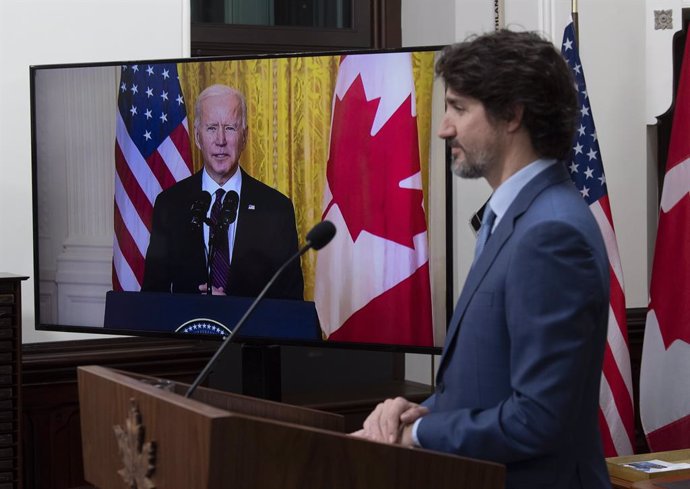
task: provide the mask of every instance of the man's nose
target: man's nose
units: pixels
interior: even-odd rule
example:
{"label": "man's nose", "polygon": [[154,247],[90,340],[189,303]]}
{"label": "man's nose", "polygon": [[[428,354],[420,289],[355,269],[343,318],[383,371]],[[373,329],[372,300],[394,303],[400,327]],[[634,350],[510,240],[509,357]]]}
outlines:
{"label": "man's nose", "polygon": [[442,119],[437,132],[437,136],[443,139],[455,136],[454,131],[452,124],[450,124],[446,115],[444,115]]}
{"label": "man's nose", "polygon": [[215,142],[217,145],[224,146],[226,143],[226,135],[224,130],[218,130],[216,134]]}

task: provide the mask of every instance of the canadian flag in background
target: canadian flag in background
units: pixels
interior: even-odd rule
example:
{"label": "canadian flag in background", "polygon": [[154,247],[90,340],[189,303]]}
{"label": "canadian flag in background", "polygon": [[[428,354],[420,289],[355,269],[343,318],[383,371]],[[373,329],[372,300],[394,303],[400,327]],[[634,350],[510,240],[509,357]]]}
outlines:
{"label": "canadian flag in background", "polygon": [[424,211],[416,120],[415,94],[410,53],[391,53],[384,55],[349,55],[341,59],[334,95],[329,157],[324,195],[323,218],[332,221],[338,230],[334,239],[317,257],[315,285],[315,301],[322,331],[332,341],[383,343],[429,346],[433,343],[426,219]]}
{"label": "canadian flag in background", "polygon": [[661,201],[650,291],[650,300],[646,323],[641,365],[640,388],[640,411],[642,423],[650,449],[654,451],[663,451],[690,447],[690,137],[690,45],[687,41],[681,70]]}

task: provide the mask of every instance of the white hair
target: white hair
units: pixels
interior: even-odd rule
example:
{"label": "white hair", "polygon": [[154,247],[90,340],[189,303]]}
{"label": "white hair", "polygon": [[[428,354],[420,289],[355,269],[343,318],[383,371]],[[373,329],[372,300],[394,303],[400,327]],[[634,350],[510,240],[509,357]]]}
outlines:
{"label": "white hair", "polygon": [[214,96],[233,95],[239,99],[241,112],[241,123],[243,131],[246,133],[247,127],[247,111],[246,100],[242,92],[223,84],[214,84],[204,89],[197,98],[195,104],[195,113],[194,128],[197,129],[200,122],[201,114],[201,105],[206,98]]}

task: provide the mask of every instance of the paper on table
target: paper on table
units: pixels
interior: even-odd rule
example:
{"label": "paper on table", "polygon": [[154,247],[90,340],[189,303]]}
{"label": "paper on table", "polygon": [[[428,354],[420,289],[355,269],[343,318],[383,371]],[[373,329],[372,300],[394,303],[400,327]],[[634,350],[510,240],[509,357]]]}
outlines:
{"label": "paper on table", "polygon": [[641,461],[635,462],[631,462],[627,464],[623,464],[624,467],[627,467],[647,473],[655,473],[666,472],[690,468],[690,463],[673,463],[655,459],[651,460]]}

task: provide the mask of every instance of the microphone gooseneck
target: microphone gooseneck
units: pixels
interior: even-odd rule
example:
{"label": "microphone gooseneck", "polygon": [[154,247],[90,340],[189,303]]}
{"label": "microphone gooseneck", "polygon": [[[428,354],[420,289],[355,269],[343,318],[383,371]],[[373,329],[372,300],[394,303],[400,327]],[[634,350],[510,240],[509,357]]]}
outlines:
{"label": "microphone gooseneck", "polygon": [[185,397],[189,398],[200,384],[205,380],[220,356],[225,349],[231,342],[261,300],[276,280],[289,265],[311,248],[317,250],[323,248],[334,236],[336,232],[335,226],[330,221],[322,221],[313,227],[306,235],[306,244],[286,261],[281,266],[274,274],[252,303],[245,313],[221,344],[216,352],[185,393]]}

